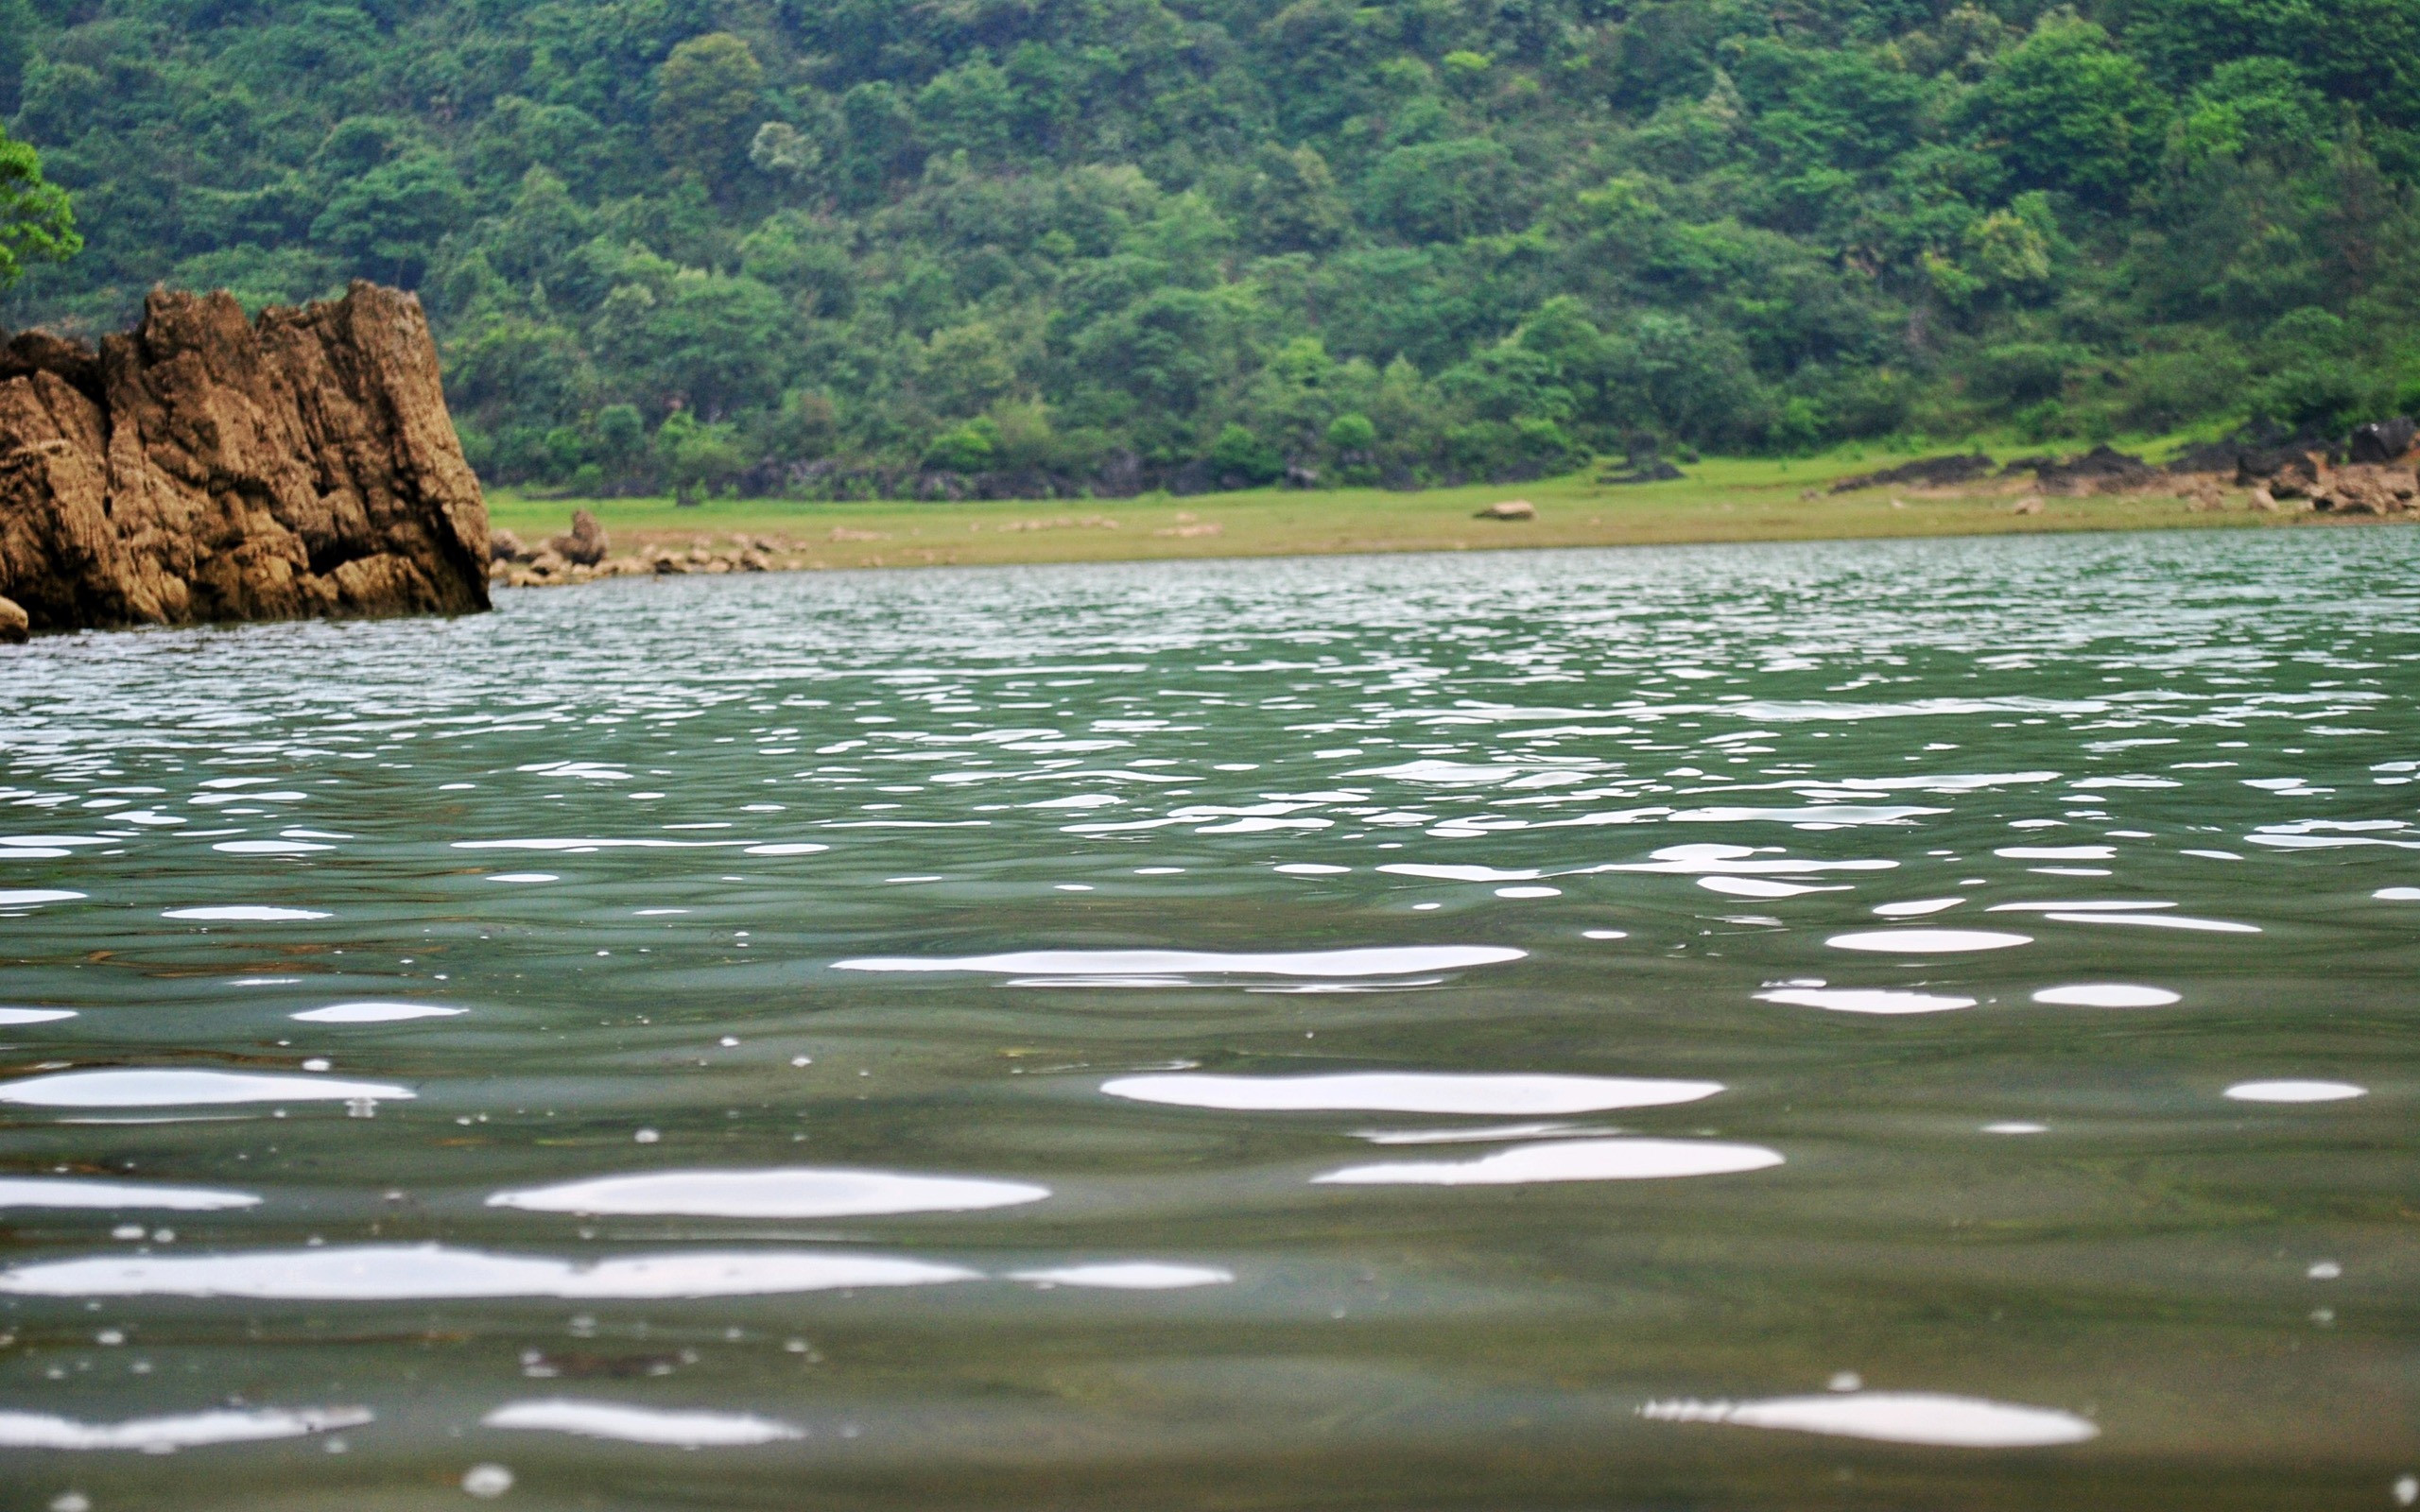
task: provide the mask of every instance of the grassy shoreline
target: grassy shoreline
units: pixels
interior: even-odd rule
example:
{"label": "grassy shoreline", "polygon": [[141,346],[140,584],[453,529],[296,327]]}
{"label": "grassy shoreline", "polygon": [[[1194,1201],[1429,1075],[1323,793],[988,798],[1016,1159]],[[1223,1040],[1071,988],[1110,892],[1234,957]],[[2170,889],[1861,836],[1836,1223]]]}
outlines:
{"label": "grassy shoreline", "polygon": [[[2035,495],[2026,479],[1996,479],[1956,489],[1881,488],[1830,494],[1833,480],[1892,465],[1897,459],[1837,456],[1808,460],[1709,459],[1680,481],[1641,485],[1599,484],[1594,471],[1520,485],[1482,485],[1409,493],[1374,490],[1260,490],[1185,497],[1149,495],[1120,500],[940,503],[718,500],[682,508],[666,499],[534,499],[502,489],[489,494],[492,522],[534,545],[565,527],[574,507],[592,509],[612,538],[614,556],[750,537],[780,542],[779,564],[804,569],[936,566],[2033,533],[2055,531],[2277,526],[2311,516],[2253,511],[2245,490],[2229,490],[2215,509],[2166,490],[2078,498]],[[1474,519],[1483,507],[1512,498],[1534,504],[1533,521]],[[2039,512],[2019,512],[2018,500],[2040,496]]]}

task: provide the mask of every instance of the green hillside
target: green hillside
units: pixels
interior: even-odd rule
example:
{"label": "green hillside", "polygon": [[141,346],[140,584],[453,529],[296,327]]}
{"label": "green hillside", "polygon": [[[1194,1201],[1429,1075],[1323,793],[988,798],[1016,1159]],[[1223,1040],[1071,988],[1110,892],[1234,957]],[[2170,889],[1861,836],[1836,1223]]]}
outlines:
{"label": "green hillside", "polygon": [[251,303],[297,301],[359,275],[417,287],[436,320],[464,440],[485,477],[600,493],[664,489],[831,496],[1438,482],[1556,472],[1593,452],[1797,453],[1853,438],[2008,433],[2047,443],[2254,419],[2334,429],[2420,403],[2420,8],[2406,0],[2111,0],[2085,8],[1903,0],[0,0],[0,115],[74,199],[82,254],[31,270],[0,302],[0,318],[93,333],[124,323],[152,283],[233,287]]}

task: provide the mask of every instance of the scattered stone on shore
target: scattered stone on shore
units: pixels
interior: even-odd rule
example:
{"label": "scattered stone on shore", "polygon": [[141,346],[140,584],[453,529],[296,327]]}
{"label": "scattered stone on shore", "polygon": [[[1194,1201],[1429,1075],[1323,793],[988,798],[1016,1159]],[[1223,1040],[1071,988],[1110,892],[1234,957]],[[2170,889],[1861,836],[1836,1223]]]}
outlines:
{"label": "scattered stone on shore", "polygon": [[2040,497],[2029,495],[2018,499],[2011,506],[2011,512],[2019,515],[2038,515],[2043,512],[2044,502]]}
{"label": "scattered stone on shore", "polygon": [[1506,521],[1528,521],[1535,519],[1537,512],[1533,503],[1524,499],[1515,499],[1491,504],[1476,513],[1474,518]]}
{"label": "scattered stone on shore", "polygon": [[608,553],[609,542],[606,533],[591,511],[581,507],[573,512],[571,530],[567,534],[551,538],[548,546],[571,563],[592,567],[603,562]]}
{"label": "scattered stone on shore", "polygon": [[2248,504],[2253,510],[2260,512],[2276,512],[2280,507],[2278,500],[2264,487],[2254,489],[2249,495]]}
{"label": "scattered stone on shore", "polygon": [[26,610],[11,599],[0,596],[0,644],[22,644],[29,639],[30,620]]}
{"label": "scattered stone on shore", "polygon": [[[1118,521],[1114,518],[1098,515],[1092,515],[1080,518],[1062,516],[1053,518],[1007,522],[994,527],[997,532],[1006,533],[1064,529],[1094,528],[1115,530],[1120,528]],[[1193,517],[1189,513],[1180,514],[1180,521],[1190,521]]]}
{"label": "scattered stone on shore", "polygon": [[491,549],[484,501],[446,411],[427,320],[414,296],[356,281],[343,299],[295,308],[272,307],[250,322],[232,295],[153,291],[137,328],[90,348],[38,332],[20,335],[0,354],[0,591],[23,608],[31,629],[485,610]]}
{"label": "scattered stone on shore", "polygon": [[490,530],[490,558],[492,562],[527,561],[532,555],[514,533],[508,529],[494,527]]}

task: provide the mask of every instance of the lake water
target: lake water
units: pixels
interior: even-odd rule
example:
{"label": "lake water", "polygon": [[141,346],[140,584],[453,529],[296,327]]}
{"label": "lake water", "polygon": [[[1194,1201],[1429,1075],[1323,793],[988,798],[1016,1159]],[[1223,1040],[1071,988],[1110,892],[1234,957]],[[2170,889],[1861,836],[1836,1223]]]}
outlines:
{"label": "lake water", "polygon": [[65,1508],[525,1507],[2379,1508],[2419,1500],[2420,1126],[2419,533],[2383,528],[762,576],[509,593],[488,618],[56,638],[0,660],[0,1506]]}

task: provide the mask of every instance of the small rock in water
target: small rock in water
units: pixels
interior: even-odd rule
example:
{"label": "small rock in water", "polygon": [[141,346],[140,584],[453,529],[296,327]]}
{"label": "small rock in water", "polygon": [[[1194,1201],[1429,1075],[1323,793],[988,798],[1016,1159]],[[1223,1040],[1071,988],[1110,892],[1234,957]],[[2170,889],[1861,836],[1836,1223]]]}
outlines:
{"label": "small rock in water", "polygon": [[28,612],[14,601],[5,597],[0,597],[0,644],[24,644],[29,639],[30,622]]}

